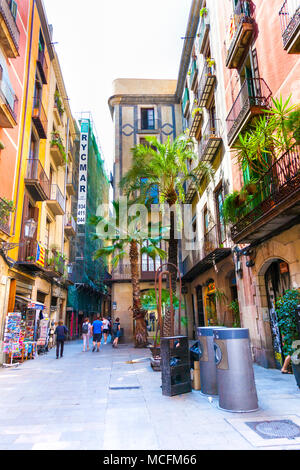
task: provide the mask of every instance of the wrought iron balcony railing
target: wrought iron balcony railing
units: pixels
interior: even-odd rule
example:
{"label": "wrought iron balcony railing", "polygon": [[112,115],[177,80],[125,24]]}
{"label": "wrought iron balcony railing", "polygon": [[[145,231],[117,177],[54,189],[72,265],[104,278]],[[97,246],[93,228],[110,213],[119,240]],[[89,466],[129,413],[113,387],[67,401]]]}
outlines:
{"label": "wrought iron balcony railing", "polygon": [[[0,64],[0,91],[2,99],[8,111],[16,124],[17,119],[18,103],[18,99],[11,86],[8,80],[4,76],[3,68]],[[7,117],[5,120],[5,116],[1,116],[1,127],[12,127],[12,120]],[[4,123],[7,121],[7,124]]]}
{"label": "wrought iron balcony railing", "polygon": [[47,201],[50,197],[50,182],[41,163],[38,158],[31,158],[27,160],[27,168],[25,180],[25,184],[30,194],[35,201]]}
{"label": "wrought iron balcony railing", "polygon": [[[261,237],[260,229],[263,227],[263,236],[270,232],[285,225],[300,213],[300,145],[297,145],[282,155],[259,180],[256,184],[257,192],[249,202],[237,209],[238,221],[232,228],[232,239],[238,243],[247,243]],[[268,228],[266,224],[272,222]]]}
{"label": "wrought iron balcony railing", "polygon": [[300,7],[299,0],[285,0],[279,13],[280,19],[282,36],[284,48],[286,50],[290,53],[300,53]]}
{"label": "wrought iron balcony railing", "polygon": [[269,106],[270,100],[272,93],[265,81],[261,78],[254,78],[250,79],[246,79],[243,84],[239,93],[226,119],[229,145],[233,143],[237,136],[243,129],[253,115],[262,114]]}
{"label": "wrought iron balcony railing", "polygon": [[189,254],[183,263],[183,274],[186,275],[194,269],[197,273],[204,272],[212,267],[214,262],[216,262],[228,255],[231,251],[230,247],[228,246],[226,242],[220,242],[220,233],[219,226],[215,225],[206,233],[200,242],[195,242],[195,246],[193,250],[188,250]]}
{"label": "wrought iron balcony railing", "polygon": [[32,118],[39,136],[42,139],[47,139],[48,121],[46,113],[42,103],[42,99],[37,97],[34,97],[33,108],[33,113]]}
{"label": "wrought iron balcony railing", "polygon": [[51,185],[50,198],[47,202],[49,202],[48,203],[55,215],[63,215],[65,212],[65,200],[63,195],[58,186],[58,185],[55,184]]}
{"label": "wrought iron balcony railing", "polygon": [[15,58],[18,56],[19,48],[20,32],[18,28],[10,6],[12,4],[7,0],[0,0],[0,14],[1,22],[0,20],[1,40],[1,44],[5,50],[6,54],[9,58]]}
{"label": "wrought iron balcony railing", "polygon": [[47,61],[45,55],[45,51],[41,50],[39,50],[37,63],[41,77],[43,84],[47,84],[48,76],[48,66]]}
{"label": "wrought iron balcony railing", "polygon": [[216,155],[218,151],[222,141],[222,123],[220,119],[209,119],[209,120],[203,132],[202,137],[200,144],[200,159],[203,160],[212,161]]}
{"label": "wrought iron balcony railing", "polygon": [[46,264],[46,253],[41,256],[40,247],[37,240],[25,239],[20,239],[21,244],[19,250],[18,263],[24,265],[29,269],[31,269],[34,271],[42,270]]}
{"label": "wrought iron balcony railing", "polygon": [[231,20],[229,29],[228,46],[226,65],[229,68],[239,68],[242,60],[249,47],[253,34],[255,21],[251,13],[250,1],[239,0],[235,8]]}
{"label": "wrought iron balcony railing", "polygon": [[65,230],[68,235],[75,235],[76,233],[76,223],[74,218],[72,214],[69,213],[65,215]]}
{"label": "wrought iron balcony railing", "polygon": [[215,85],[216,79],[215,71],[215,67],[214,66],[210,66],[206,63],[205,63],[199,83],[198,95],[199,97],[199,106],[201,107],[205,107],[208,105],[209,99],[211,95]]}

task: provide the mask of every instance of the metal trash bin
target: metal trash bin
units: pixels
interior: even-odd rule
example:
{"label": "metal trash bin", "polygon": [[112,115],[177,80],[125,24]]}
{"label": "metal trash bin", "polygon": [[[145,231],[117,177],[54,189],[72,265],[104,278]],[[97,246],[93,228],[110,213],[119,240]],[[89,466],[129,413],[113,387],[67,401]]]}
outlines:
{"label": "metal trash bin", "polygon": [[253,412],[258,410],[258,402],[250,344],[249,329],[233,328],[232,329],[214,330],[214,341],[215,357],[217,372],[217,379],[219,394],[219,408],[226,411],[235,412]]}
{"label": "metal trash bin", "polygon": [[223,329],[226,327],[199,327],[197,331],[199,343],[200,357],[200,372],[201,392],[205,395],[214,396],[218,396],[217,378],[215,358],[213,334],[214,330],[219,329]]}
{"label": "metal trash bin", "polygon": [[171,397],[191,392],[192,390],[190,367],[189,346],[188,338],[183,336],[179,336],[175,337],[165,337],[161,338],[161,358],[162,380],[162,392],[164,396]]}

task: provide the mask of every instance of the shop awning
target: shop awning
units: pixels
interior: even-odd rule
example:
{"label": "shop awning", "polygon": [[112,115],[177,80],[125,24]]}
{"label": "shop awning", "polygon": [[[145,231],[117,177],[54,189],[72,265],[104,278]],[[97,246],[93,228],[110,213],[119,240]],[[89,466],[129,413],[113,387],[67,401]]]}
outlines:
{"label": "shop awning", "polygon": [[43,310],[47,307],[45,305],[37,301],[18,295],[16,295],[16,301],[23,302],[21,303],[27,304],[27,308],[29,309],[38,310]]}

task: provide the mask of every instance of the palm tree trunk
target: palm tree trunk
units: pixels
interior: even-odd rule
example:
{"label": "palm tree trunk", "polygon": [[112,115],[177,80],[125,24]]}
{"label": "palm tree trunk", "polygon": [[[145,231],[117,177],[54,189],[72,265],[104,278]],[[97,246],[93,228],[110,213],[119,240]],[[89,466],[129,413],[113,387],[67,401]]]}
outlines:
{"label": "palm tree trunk", "polygon": [[[170,219],[170,237],[168,249],[168,263],[178,266],[178,241],[175,237],[175,214],[171,210]],[[171,309],[167,308],[165,316],[163,332],[163,336],[171,336],[175,334],[171,327],[172,323],[171,314]],[[177,270],[170,265],[169,270],[171,273],[171,286],[173,295],[176,295],[177,285]],[[170,288],[169,284],[169,280],[167,278],[167,289]]]}
{"label": "palm tree trunk", "polygon": [[145,319],[146,311],[142,308],[141,299],[140,287],[139,280],[139,253],[137,241],[133,240],[130,245],[130,257],[131,271],[133,298],[133,317],[136,322],[135,335],[135,347],[139,348],[146,347],[148,343],[148,335],[146,323]]}

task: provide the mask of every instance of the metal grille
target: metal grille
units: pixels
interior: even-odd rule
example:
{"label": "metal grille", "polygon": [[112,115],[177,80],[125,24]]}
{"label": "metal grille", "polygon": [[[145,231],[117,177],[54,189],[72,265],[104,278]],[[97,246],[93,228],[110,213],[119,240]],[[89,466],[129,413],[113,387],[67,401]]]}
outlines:
{"label": "metal grille", "polygon": [[300,427],[294,423],[290,420],[278,420],[274,421],[254,422],[247,422],[246,424],[260,436],[264,439],[283,439],[283,438],[292,440],[296,438],[300,437]]}

